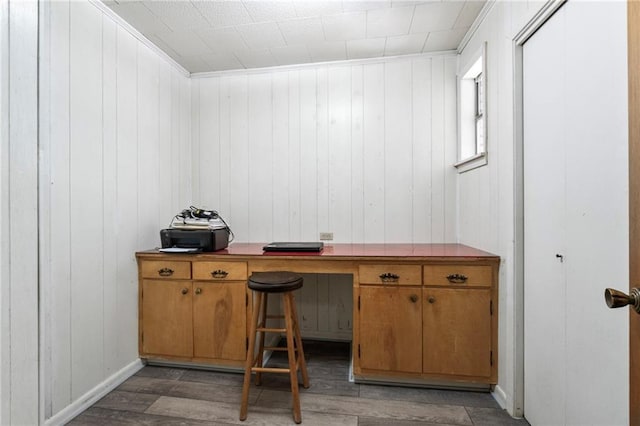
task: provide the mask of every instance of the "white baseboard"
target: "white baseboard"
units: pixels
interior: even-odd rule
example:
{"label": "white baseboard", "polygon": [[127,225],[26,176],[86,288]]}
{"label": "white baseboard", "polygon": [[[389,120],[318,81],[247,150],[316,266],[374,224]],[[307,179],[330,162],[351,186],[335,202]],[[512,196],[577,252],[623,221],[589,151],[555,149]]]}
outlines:
{"label": "white baseboard", "polygon": [[84,411],[108,393],[114,389],[138,371],[145,365],[139,358],[114,374],[96,386],[50,418],[44,421],[44,425],[64,425]]}
{"label": "white baseboard", "polygon": [[507,396],[506,394],[498,384],[494,388],[493,392],[491,393],[493,397],[498,403],[502,409],[507,409],[508,412],[507,401]]}

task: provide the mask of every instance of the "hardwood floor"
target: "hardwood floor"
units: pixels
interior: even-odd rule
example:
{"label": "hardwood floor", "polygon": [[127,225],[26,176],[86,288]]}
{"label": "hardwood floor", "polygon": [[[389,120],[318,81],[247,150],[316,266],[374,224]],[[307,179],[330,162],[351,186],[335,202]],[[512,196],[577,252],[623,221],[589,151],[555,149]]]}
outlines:
{"label": "hardwood floor", "polygon": [[[262,387],[251,386],[248,419],[244,422],[238,421],[243,374],[151,366],[147,366],[69,423],[71,425],[240,425],[293,425],[288,376],[279,374],[264,374]],[[311,384],[309,389],[300,388],[303,425],[389,426],[470,425],[481,426],[528,425],[527,421],[514,419],[501,409],[489,393],[357,384],[348,381],[350,343],[305,341],[304,345]],[[268,365],[286,365],[285,354],[276,353]]]}

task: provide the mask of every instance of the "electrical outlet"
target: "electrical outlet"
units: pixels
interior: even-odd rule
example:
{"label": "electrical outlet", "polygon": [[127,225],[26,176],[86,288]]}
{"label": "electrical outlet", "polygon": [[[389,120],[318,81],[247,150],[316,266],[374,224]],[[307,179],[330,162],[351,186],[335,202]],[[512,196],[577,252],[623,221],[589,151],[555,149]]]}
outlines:
{"label": "electrical outlet", "polygon": [[333,233],[331,232],[320,232],[319,239],[322,241],[332,241],[333,239]]}

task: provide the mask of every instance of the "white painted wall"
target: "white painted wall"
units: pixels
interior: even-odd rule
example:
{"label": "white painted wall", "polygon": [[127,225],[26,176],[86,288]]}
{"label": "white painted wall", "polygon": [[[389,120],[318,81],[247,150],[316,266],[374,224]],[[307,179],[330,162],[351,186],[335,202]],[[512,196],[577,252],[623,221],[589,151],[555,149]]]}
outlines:
{"label": "white painted wall", "polygon": [[134,252],[159,245],[159,230],[167,224],[172,216],[191,201],[190,152],[190,81],[182,72],[141,42],[92,3],[73,1],[45,2],[42,24],[41,95],[41,204],[40,208],[41,248],[40,276],[42,324],[42,419],[46,419],[98,392],[94,388],[137,361],[137,270]]}
{"label": "white painted wall", "polygon": [[38,137],[38,75],[37,71],[38,55],[38,6],[37,2],[1,1],[0,6],[0,424],[34,424],[38,422],[38,239],[37,222],[38,218],[37,179]]}
{"label": "white painted wall", "polygon": [[499,300],[499,383],[494,394],[500,403],[513,415],[522,415],[522,389],[518,387],[518,368],[517,341],[521,338],[516,322],[516,309],[517,297],[515,285],[516,229],[515,168],[516,154],[515,150],[514,67],[514,38],[547,2],[542,1],[504,2],[494,2],[488,13],[461,53],[460,63],[467,63],[480,48],[483,42],[487,42],[487,137],[488,165],[459,175],[458,184],[458,242],[490,251],[501,256]]}
{"label": "white painted wall", "polygon": [[338,63],[250,72],[238,72],[192,79],[194,203],[216,209],[229,221],[238,241],[317,240],[320,232],[334,232],[334,242],[385,242],[456,242],[456,173],[452,166],[456,158],[456,135],[455,76],[457,61],[455,54],[398,58],[375,61]]}

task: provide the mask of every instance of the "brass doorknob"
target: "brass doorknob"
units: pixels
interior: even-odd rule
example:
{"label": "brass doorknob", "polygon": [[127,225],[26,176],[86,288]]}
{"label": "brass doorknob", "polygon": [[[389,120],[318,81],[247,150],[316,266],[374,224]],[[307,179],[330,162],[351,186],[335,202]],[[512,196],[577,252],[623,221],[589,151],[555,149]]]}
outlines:
{"label": "brass doorknob", "polygon": [[636,288],[632,288],[629,295],[626,294],[618,290],[607,288],[604,293],[606,305],[610,308],[617,308],[626,306],[631,305],[636,312],[640,314],[640,289]]}

